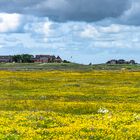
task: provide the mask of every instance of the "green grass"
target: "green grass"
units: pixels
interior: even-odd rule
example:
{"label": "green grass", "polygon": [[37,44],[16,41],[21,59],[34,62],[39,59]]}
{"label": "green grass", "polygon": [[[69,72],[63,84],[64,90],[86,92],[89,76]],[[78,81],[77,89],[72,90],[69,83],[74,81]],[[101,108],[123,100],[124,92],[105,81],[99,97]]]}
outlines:
{"label": "green grass", "polygon": [[53,70],[70,71],[70,70],[73,71],[84,71],[101,70],[120,70],[125,69],[131,71],[140,71],[140,66],[139,64],[133,65],[125,64],[124,66],[123,64],[119,65],[120,64],[114,65],[101,64],[91,65],[93,66],[80,64],[72,63],[0,63],[0,70],[5,70],[22,71],[37,71],[35,70],[40,71],[45,70],[49,71]]}
{"label": "green grass", "polygon": [[59,70],[63,71],[68,70],[68,71],[70,70],[74,70],[87,71],[93,69],[87,65],[78,64],[72,63],[0,63],[0,70],[14,70],[18,71],[22,70],[29,71],[34,71],[39,70],[37,71],[48,70],[48,71],[55,70]]}

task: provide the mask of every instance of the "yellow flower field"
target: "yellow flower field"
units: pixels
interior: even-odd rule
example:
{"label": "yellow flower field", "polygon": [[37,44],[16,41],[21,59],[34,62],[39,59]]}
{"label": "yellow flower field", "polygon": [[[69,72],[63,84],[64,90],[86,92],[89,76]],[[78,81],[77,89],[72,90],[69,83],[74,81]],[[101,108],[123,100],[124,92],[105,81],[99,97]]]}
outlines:
{"label": "yellow flower field", "polygon": [[0,71],[0,139],[9,140],[95,140],[140,140],[140,72],[118,71],[91,71],[87,72],[65,71],[25,71]]}

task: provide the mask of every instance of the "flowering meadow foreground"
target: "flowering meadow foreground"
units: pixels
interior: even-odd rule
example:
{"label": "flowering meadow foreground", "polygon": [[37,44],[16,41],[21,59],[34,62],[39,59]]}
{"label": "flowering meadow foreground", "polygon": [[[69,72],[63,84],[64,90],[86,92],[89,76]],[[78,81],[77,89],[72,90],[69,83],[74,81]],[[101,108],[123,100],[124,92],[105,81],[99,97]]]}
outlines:
{"label": "flowering meadow foreground", "polygon": [[140,72],[118,71],[91,71],[87,72],[79,71],[33,71],[0,71],[0,139],[7,140],[78,140],[140,140]]}

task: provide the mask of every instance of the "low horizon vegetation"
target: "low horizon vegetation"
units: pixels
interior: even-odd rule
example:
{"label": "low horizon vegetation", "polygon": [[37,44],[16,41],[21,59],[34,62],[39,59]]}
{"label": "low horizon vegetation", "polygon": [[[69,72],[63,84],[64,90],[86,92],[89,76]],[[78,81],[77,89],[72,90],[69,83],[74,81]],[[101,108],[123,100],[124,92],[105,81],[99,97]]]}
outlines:
{"label": "low horizon vegetation", "polygon": [[82,64],[74,63],[67,61],[69,62],[61,63],[0,63],[0,70],[4,70],[19,71],[50,71],[58,70],[61,71],[81,71],[86,72],[84,71],[101,70],[125,70],[123,69],[130,71],[140,71],[140,64],[130,65],[132,64],[90,64]]}

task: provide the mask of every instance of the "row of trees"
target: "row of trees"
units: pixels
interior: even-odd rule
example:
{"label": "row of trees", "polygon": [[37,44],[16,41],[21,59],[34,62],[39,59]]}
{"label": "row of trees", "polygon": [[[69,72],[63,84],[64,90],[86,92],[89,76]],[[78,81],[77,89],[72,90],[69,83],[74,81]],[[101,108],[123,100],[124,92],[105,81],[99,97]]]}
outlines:
{"label": "row of trees", "polygon": [[29,54],[23,54],[19,55],[16,55],[12,56],[12,60],[17,63],[29,63],[33,62],[33,60],[34,56]]}

